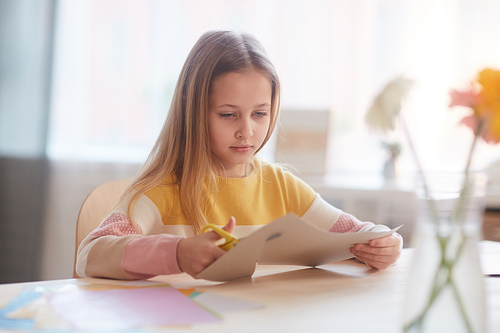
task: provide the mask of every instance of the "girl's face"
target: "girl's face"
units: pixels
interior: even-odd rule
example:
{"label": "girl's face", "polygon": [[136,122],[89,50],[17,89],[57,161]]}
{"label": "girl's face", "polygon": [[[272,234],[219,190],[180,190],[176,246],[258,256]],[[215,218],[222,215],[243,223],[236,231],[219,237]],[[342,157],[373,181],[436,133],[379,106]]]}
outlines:
{"label": "girl's face", "polygon": [[247,73],[239,73],[233,72],[222,75],[213,81],[209,98],[208,122],[211,148],[213,154],[224,167],[224,172],[219,174],[230,178],[244,177],[249,171],[249,162],[257,149],[260,148],[269,130],[271,108],[272,88],[270,81],[262,74],[253,70]]}

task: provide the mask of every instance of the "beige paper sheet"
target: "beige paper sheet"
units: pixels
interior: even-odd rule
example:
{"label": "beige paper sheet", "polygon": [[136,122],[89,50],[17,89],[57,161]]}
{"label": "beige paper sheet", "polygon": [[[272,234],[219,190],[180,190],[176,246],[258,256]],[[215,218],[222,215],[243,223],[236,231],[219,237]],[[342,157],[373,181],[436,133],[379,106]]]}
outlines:
{"label": "beige paper sheet", "polygon": [[253,233],[249,236],[240,240],[239,244],[200,273],[197,278],[215,281],[229,281],[252,276],[255,270],[256,263],[274,265],[280,264],[285,265],[316,266],[351,258],[350,248],[357,243],[367,243],[372,239],[383,237],[390,234],[399,229],[399,227],[387,232],[369,232],[347,233],[338,234],[325,231],[307,222],[292,214],[289,214],[276,220]]}

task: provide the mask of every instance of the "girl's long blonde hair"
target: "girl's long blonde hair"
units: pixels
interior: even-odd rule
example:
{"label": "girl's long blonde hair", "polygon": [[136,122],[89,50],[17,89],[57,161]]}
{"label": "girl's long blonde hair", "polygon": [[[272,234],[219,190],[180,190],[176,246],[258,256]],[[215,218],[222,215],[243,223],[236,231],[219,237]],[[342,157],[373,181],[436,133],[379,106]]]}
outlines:
{"label": "girl's long blonde hair", "polygon": [[243,73],[252,70],[257,70],[268,78],[272,86],[272,97],[269,130],[259,151],[269,139],[275,127],[280,107],[280,83],[275,69],[261,44],[253,36],[227,31],[209,31],[200,37],[189,54],[178,79],[166,121],[154,146],[142,169],[123,194],[121,198],[134,191],[128,209],[128,214],[132,222],[134,208],[140,196],[152,188],[164,184],[166,179],[171,176],[174,183],[165,186],[178,185],[180,206],[189,224],[199,233],[207,220],[200,207],[201,203],[208,202],[210,195],[217,193],[217,179],[213,168],[208,126],[208,103],[211,86],[215,79],[226,73],[233,72]]}

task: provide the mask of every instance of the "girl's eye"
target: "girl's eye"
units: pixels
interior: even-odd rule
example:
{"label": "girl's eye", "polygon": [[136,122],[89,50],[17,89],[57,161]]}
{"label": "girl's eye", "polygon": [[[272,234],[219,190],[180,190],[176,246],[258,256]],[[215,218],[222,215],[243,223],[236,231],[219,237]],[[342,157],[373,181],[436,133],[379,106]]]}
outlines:
{"label": "girl's eye", "polygon": [[267,112],[263,111],[257,111],[259,112],[255,112],[254,115],[255,116],[258,118],[260,118],[266,116],[267,116]]}
{"label": "girl's eye", "polygon": [[221,113],[220,115],[222,118],[229,119],[235,115],[232,113]]}

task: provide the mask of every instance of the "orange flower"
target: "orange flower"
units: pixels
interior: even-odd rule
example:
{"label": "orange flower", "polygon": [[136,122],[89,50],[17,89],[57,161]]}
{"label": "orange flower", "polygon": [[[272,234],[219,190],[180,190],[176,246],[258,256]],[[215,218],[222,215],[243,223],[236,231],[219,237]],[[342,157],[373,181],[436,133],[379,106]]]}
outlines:
{"label": "orange flower", "polygon": [[477,105],[478,101],[479,94],[472,89],[471,89],[467,91],[463,91],[453,90],[450,92],[451,102],[449,106],[449,107],[458,106],[463,106],[473,108]]}
{"label": "orange flower", "polygon": [[476,135],[480,123],[484,123],[481,135],[486,142],[495,144],[500,142],[500,71],[489,69],[484,69],[478,74],[477,83],[480,92],[476,92],[472,86],[468,91],[453,90],[450,92],[451,100],[450,107],[457,106],[461,106],[470,107],[474,112],[474,115],[465,117],[461,122],[471,128]]}
{"label": "orange flower", "polygon": [[481,91],[479,95],[477,106],[474,109],[477,116],[486,120],[487,122],[482,135],[485,140],[490,143],[500,143],[500,71],[491,69],[485,69],[479,73],[477,81],[481,86]]}

